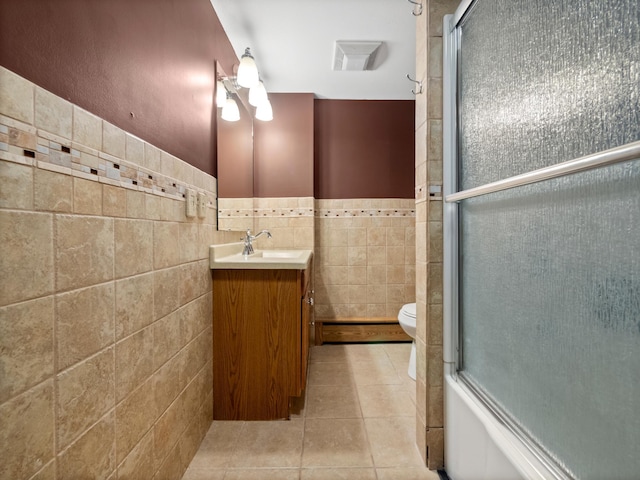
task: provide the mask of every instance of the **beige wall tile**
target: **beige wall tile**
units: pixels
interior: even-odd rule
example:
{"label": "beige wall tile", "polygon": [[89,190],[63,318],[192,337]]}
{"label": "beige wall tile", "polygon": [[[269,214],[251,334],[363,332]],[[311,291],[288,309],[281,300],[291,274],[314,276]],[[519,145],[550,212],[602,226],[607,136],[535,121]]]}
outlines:
{"label": "beige wall tile", "polygon": [[52,460],[42,469],[29,480],[56,480],[55,461],[56,460]]}
{"label": "beige wall tile", "polygon": [[442,264],[434,263],[430,263],[427,267],[427,296],[428,304],[442,304]]}
{"label": "beige wall tile", "polygon": [[353,266],[366,266],[368,261],[367,256],[367,247],[363,246],[355,246],[353,247],[348,247],[348,256],[347,261],[348,265]]}
{"label": "beige wall tile", "polygon": [[142,164],[147,168],[149,168],[153,172],[161,173],[161,153],[159,149],[147,143],[144,143],[143,154],[144,163]]}
{"label": "beige wall tile", "polygon": [[428,390],[429,397],[428,406],[428,424],[429,428],[438,427],[443,427],[443,390],[442,386],[435,386],[429,385]]}
{"label": "beige wall tile", "polygon": [[365,286],[359,285],[348,285],[347,289],[349,297],[349,304],[367,304],[367,290]]}
{"label": "beige wall tile", "polygon": [[444,428],[429,428],[426,435],[429,449],[429,457],[427,463],[428,468],[435,470],[444,468]]}
{"label": "beige wall tile", "polygon": [[430,221],[428,224],[428,258],[430,262],[442,262],[443,254],[443,226],[442,222]]}
{"label": "beige wall tile", "polygon": [[404,245],[400,246],[386,246],[386,264],[389,266],[404,266],[405,260],[405,249]]}
{"label": "beige wall tile", "polygon": [[[0,208],[23,209],[33,209],[33,167],[4,161],[0,161],[0,183],[2,187],[0,190]],[[2,81],[0,73],[0,82]]]}
{"label": "beige wall tile", "polygon": [[168,360],[178,352],[182,346],[181,327],[181,322],[182,310],[174,312],[155,322],[153,326],[154,336],[153,363],[155,369],[160,367]]}
{"label": "beige wall tile", "polygon": [[108,154],[120,158],[125,158],[125,132],[119,128],[105,121],[102,121],[102,150]]}
{"label": "beige wall tile", "polygon": [[210,270],[205,260],[200,262],[194,262],[180,266],[180,305],[186,304],[192,300],[210,290]]}
{"label": "beige wall tile", "polygon": [[123,188],[104,184],[103,187],[103,215],[111,217],[126,217],[127,213],[126,206],[126,190]]}
{"label": "beige wall tile", "polygon": [[90,215],[102,215],[102,185],[97,182],[74,177],[73,181],[74,197],[73,199],[74,213]]}
{"label": "beige wall tile", "polygon": [[115,406],[115,400],[114,387],[115,379],[114,348],[109,348],[103,352],[84,361],[58,375],[56,381],[56,427],[57,446],[60,451],[65,448],[108,411]]}
{"label": "beige wall tile", "polygon": [[0,306],[32,298],[43,296],[53,292],[54,287],[53,250],[53,218],[51,214],[19,212],[0,211],[0,276],[2,283],[0,290]]}
{"label": "beige wall tile", "polygon": [[442,36],[437,37],[431,36],[427,39],[428,59],[427,69],[429,77],[442,77],[442,66],[443,44]]}
{"label": "beige wall tile", "polygon": [[443,386],[443,373],[444,369],[443,354],[443,350],[442,346],[430,345],[428,347],[428,360],[427,358],[428,366],[427,379],[430,387]]}
{"label": "beige wall tile", "polygon": [[161,270],[154,272],[154,318],[159,319],[178,308],[180,301],[180,288],[179,284],[180,278],[180,270],[177,266],[169,269]]}
{"label": "beige wall tile", "polygon": [[386,246],[367,246],[367,266],[376,265],[386,265]]}
{"label": "beige wall tile", "polygon": [[442,117],[443,106],[442,99],[442,78],[429,78],[428,82],[427,91],[428,101],[427,118],[432,119],[441,119]]}
{"label": "beige wall tile", "polygon": [[0,403],[4,402],[13,396],[42,381],[53,373],[53,330],[54,308],[53,296],[39,299],[6,307],[0,308],[0,367],[2,374],[2,380],[0,384]]}
{"label": "beige wall tile", "polygon": [[454,12],[457,7],[459,2],[456,0],[429,0],[428,31],[428,36],[442,36],[442,23],[444,15]]}
{"label": "beige wall tile", "polygon": [[211,326],[212,302],[212,294],[208,293],[182,307],[180,316],[181,326],[181,344],[185,345],[204,331]]}
{"label": "beige wall tile", "polygon": [[427,123],[427,157],[429,161],[442,161],[442,120],[438,119],[430,119]]}
{"label": "beige wall tile", "polygon": [[181,480],[184,471],[181,464],[179,444],[175,444],[163,458],[162,461],[157,462],[158,470],[154,478],[158,480]]}
{"label": "beige wall tile", "polygon": [[154,452],[156,460],[156,466],[159,467],[175,445],[179,438],[181,433],[184,428],[184,423],[186,420],[184,416],[182,396],[173,402],[161,416],[154,425]]}
{"label": "beige wall tile", "polygon": [[114,283],[109,283],[70,292],[56,296],[56,330],[58,367],[59,371],[79,361],[109,345],[114,342]]}
{"label": "beige wall tile", "polygon": [[57,212],[71,212],[73,208],[73,180],[71,176],[61,174],[40,169],[35,169],[34,176],[34,205],[36,210],[52,211]]}
{"label": "beige wall tile", "polygon": [[367,230],[367,246],[382,246],[386,245],[386,228],[382,227],[372,227]]}
{"label": "beige wall tile", "polygon": [[178,223],[166,222],[154,222],[154,231],[153,235],[154,249],[154,267],[157,269],[176,265],[180,263],[180,226]]}
{"label": "beige wall tile", "polygon": [[182,263],[198,260],[199,259],[198,224],[196,223],[179,223],[179,261]]}
{"label": "beige wall tile", "polygon": [[[118,467],[118,480],[152,480],[154,469],[153,444],[153,432],[151,429],[131,451]],[[119,449],[122,441],[118,436],[117,444]],[[120,425],[117,422],[117,427]]]}
{"label": "beige wall tile", "polygon": [[405,281],[405,265],[387,265],[386,280],[388,285],[395,284],[399,286],[404,287]]}
{"label": "beige wall tile", "polygon": [[367,286],[367,304],[385,304],[387,301],[387,293],[386,284],[375,285],[369,284]]}
{"label": "beige wall tile", "polygon": [[147,272],[153,269],[153,222],[146,220],[134,220],[114,219],[115,249],[115,278],[121,278]]}
{"label": "beige wall tile", "polygon": [[67,139],[72,139],[72,127],[73,109],[72,104],[61,98],[37,86],[35,88],[35,120],[34,125],[38,128]]}
{"label": "beige wall tile", "polygon": [[58,478],[85,478],[90,479],[107,478],[115,469],[115,415],[112,411],[102,419],[66,450],[61,453],[58,458]]}
{"label": "beige wall tile", "polygon": [[386,265],[367,265],[367,280],[369,285],[382,285],[386,284]]}
{"label": "beige wall tile", "polygon": [[86,286],[110,280],[113,278],[114,249],[113,240],[114,236],[113,220],[93,217],[59,215],[56,220],[56,243],[55,247],[56,267],[56,284],[58,291]]}
{"label": "beige wall tile", "polygon": [[162,204],[161,202],[162,198],[156,195],[149,194],[145,194],[145,218],[152,220],[160,220],[162,211]]}
{"label": "beige wall tile", "polygon": [[129,218],[143,219],[146,218],[145,203],[145,193],[140,191],[128,190],[126,192],[126,216]]}
{"label": "beige wall tile", "polygon": [[[154,381],[150,378],[133,390],[127,398],[116,406],[116,431],[117,461],[122,462],[134,449],[147,451],[147,447],[136,445],[142,439],[143,446],[149,439],[145,441],[143,437],[152,437],[151,427],[156,419],[156,411],[154,403]],[[141,459],[129,459],[129,469],[133,469],[131,463],[140,464]],[[153,454],[151,450],[151,469],[144,474],[153,475]]]}
{"label": "beige wall tile", "polygon": [[0,114],[31,124],[34,124],[34,85],[30,82],[1,66],[0,71],[0,85],[2,85],[3,90],[12,93],[9,95],[2,95],[0,98]]}
{"label": "beige wall tile", "polygon": [[350,266],[348,269],[348,285],[367,285],[367,270],[365,266]]}
{"label": "beige wall tile", "polygon": [[179,394],[183,387],[179,381],[182,364],[179,356],[174,356],[153,374],[154,392],[155,414],[157,418],[162,415]]}
{"label": "beige wall tile", "polygon": [[117,343],[115,347],[116,385],[116,401],[120,401],[141,384],[145,380],[150,377],[154,370],[154,329],[150,326],[123,340]]}
{"label": "beige wall tile", "polygon": [[0,447],[3,459],[0,463],[0,478],[7,479],[28,478],[42,468],[54,456],[54,431],[53,380],[48,380],[30,390],[0,406]]}
{"label": "beige wall tile", "polygon": [[150,324],[155,320],[153,314],[154,294],[153,273],[131,277],[115,282],[115,321],[116,337],[118,340],[133,333]]}
{"label": "beige wall tile", "polygon": [[102,149],[102,120],[94,115],[76,106],[73,106],[73,141],[97,150]]}
{"label": "beige wall tile", "polygon": [[127,133],[125,135],[125,156],[126,160],[136,165],[144,166],[149,167],[145,162],[144,142],[138,138]]}
{"label": "beige wall tile", "polygon": [[429,330],[427,339],[430,345],[442,345],[443,341],[443,306],[440,304],[433,304],[428,306],[428,316]]}

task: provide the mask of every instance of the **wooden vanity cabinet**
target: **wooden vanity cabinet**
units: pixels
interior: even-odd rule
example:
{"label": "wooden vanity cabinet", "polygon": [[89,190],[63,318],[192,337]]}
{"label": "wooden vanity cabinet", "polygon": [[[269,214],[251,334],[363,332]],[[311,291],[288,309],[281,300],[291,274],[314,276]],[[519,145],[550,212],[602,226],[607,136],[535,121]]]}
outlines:
{"label": "wooden vanity cabinet", "polygon": [[213,270],[213,374],[214,420],[264,420],[288,418],[291,397],[301,396],[305,388],[308,360],[311,313],[310,267],[306,270],[278,269],[269,270],[259,269],[228,269]]}

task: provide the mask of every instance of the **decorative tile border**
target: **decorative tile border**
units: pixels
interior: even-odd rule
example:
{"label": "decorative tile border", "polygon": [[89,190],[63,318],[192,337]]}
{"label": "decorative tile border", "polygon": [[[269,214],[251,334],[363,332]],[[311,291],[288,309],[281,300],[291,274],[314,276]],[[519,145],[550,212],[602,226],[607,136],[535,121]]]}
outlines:
{"label": "decorative tile border", "polygon": [[351,217],[415,217],[415,209],[335,209],[319,209],[315,211],[315,217],[328,217],[326,218]]}
{"label": "decorative tile border", "polygon": [[[12,114],[11,104],[0,102],[0,160],[22,164],[116,186],[176,199],[184,199],[187,188],[207,193],[209,207],[215,207],[216,178],[204,172],[76,106],[67,101],[48,92],[0,66],[0,77],[22,86],[16,92],[16,96],[22,95],[21,100],[35,105],[35,116],[26,117],[21,120],[7,116]],[[56,121],[51,121],[49,127],[37,128],[40,108],[60,123],[69,124],[67,128],[55,128]],[[143,165],[147,156],[151,158],[148,163],[153,163],[155,168],[147,168]],[[47,99],[48,104],[41,103],[43,98]],[[5,92],[11,97],[14,91]]]}

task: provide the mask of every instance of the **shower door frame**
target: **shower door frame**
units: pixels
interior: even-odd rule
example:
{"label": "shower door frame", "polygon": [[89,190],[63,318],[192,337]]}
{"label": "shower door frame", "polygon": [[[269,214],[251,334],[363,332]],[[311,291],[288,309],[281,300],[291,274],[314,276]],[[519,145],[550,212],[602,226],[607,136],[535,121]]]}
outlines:
{"label": "shower door frame", "polygon": [[[490,442],[491,446],[485,452],[486,458],[477,458],[478,469],[502,456],[497,463],[496,470],[485,474],[498,478],[502,474],[507,478],[515,472],[524,478],[565,480],[572,478],[519,427],[504,414],[494,401],[466,380],[460,370],[462,366],[462,349],[459,313],[459,231],[458,202],[464,199],[559,177],[640,157],[640,142],[634,142],[626,145],[547,167],[464,191],[458,191],[458,147],[457,142],[458,108],[458,78],[457,73],[458,55],[462,39],[459,24],[473,6],[476,0],[463,0],[454,15],[446,15],[443,21],[443,209],[444,254],[443,263],[443,311],[444,315],[443,352],[445,383],[445,463],[454,480],[458,480],[455,475],[456,467],[461,462],[468,464],[473,461],[468,455],[475,455],[473,445],[469,444],[468,438]],[[477,423],[481,431],[461,433],[458,418],[466,418],[469,424]],[[461,447],[466,441],[469,447],[466,452]],[[473,416],[478,421],[470,420]]]}

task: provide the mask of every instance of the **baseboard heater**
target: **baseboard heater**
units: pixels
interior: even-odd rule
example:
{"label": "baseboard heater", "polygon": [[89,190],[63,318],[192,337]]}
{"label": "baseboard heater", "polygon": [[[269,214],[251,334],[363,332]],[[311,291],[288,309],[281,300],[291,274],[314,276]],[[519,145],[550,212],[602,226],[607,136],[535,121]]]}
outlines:
{"label": "baseboard heater", "polygon": [[393,317],[358,318],[315,318],[315,345],[321,345],[324,343],[355,343],[378,342],[409,342],[413,340],[404,332],[398,322],[397,318]]}

